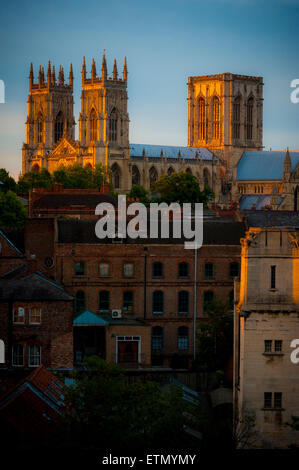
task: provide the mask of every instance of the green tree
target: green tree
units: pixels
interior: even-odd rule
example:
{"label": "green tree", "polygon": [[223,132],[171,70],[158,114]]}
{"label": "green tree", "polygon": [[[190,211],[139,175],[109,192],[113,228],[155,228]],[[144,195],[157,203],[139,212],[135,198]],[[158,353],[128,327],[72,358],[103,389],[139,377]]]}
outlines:
{"label": "green tree", "polygon": [[147,449],[157,447],[163,448],[181,446],[185,439],[189,439],[184,435],[184,413],[187,409],[180,390],[172,387],[165,391],[155,382],[137,380],[132,383],[128,383],[122,369],[115,365],[109,364],[97,357],[91,357],[86,360],[86,369],[75,374],[75,384],[66,390],[67,413],[64,420],[69,441],[75,447],[105,449],[109,448],[126,449]]}
{"label": "green tree", "polygon": [[6,192],[10,190],[15,192],[16,190],[17,185],[15,181],[3,167],[1,170],[0,168],[0,182],[2,183],[0,186],[0,190]]}
{"label": "green tree", "polygon": [[30,189],[37,188],[49,188],[53,185],[53,180],[52,176],[47,169],[44,168],[39,171],[30,171],[21,176],[18,181],[17,192],[19,193],[28,194]]}
{"label": "green tree", "polygon": [[194,367],[197,368],[211,371],[215,371],[223,368],[233,352],[233,314],[229,303],[215,297],[213,300],[205,305],[205,313],[207,318],[201,320],[198,324],[198,334],[197,338],[198,346],[197,358]]}
{"label": "green tree", "polygon": [[26,216],[26,210],[24,206],[16,194],[12,191],[7,191],[7,193],[0,193],[0,227],[4,228],[23,227]]}
{"label": "green tree", "polygon": [[132,198],[139,199],[139,202],[143,203],[145,206],[149,206],[149,205],[151,201],[149,197],[148,196],[148,192],[143,186],[134,184],[136,185],[132,185],[130,192],[127,195],[128,198]]}
{"label": "green tree", "polygon": [[65,188],[72,189],[86,189],[101,188],[103,183],[109,181],[110,172],[111,171],[101,164],[96,164],[95,168],[88,167],[83,167],[82,164],[77,164],[69,166],[60,166],[53,174],[53,180],[56,182],[61,182]]}
{"label": "green tree", "polygon": [[192,203],[201,202],[206,206],[208,202],[209,198],[213,197],[213,194],[210,188],[206,187],[202,192],[195,176],[188,172],[181,171],[170,175],[162,175],[152,186],[153,191],[158,194],[160,200],[169,204],[172,202],[177,202],[181,204],[187,202]]}

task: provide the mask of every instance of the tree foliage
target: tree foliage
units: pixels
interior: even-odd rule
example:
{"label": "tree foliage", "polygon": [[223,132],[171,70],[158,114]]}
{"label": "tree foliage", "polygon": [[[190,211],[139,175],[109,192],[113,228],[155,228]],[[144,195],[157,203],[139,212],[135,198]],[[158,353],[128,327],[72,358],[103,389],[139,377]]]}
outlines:
{"label": "tree foliage", "polygon": [[14,191],[15,193],[17,185],[13,177],[11,177],[7,171],[3,168],[1,169],[0,170],[0,182],[2,183],[0,187],[0,190],[4,192],[10,191]]}
{"label": "tree foliage", "polygon": [[67,412],[65,418],[66,434],[74,446],[78,445],[82,448],[92,448],[105,449],[109,448],[126,449],[148,449],[156,447],[164,448],[182,444],[182,440],[186,439],[184,432],[184,412],[186,407],[179,389],[172,387],[164,392],[156,382],[138,380],[131,383],[127,383],[122,369],[115,365],[109,364],[97,357],[91,357],[86,360],[87,369],[77,372],[75,379],[77,383],[66,390]]}
{"label": "tree foliage", "polygon": [[128,198],[132,198],[137,199],[146,206],[149,206],[151,200],[149,197],[148,192],[143,186],[134,184],[136,185],[132,185],[130,192],[127,195]]}
{"label": "tree foliage", "polygon": [[202,202],[206,207],[209,198],[213,197],[213,193],[209,187],[205,187],[203,191],[201,191],[199,184],[195,176],[188,172],[181,171],[170,175],[162,175],[152,186],[152,190],[157,193],[161,202],[165,202],[169,204],[172,202],[177,202],[180,204],[189,202],[190,203]]}
{"label": "tree foliage", "polygon": [[5,228],[10,228],[17,227],[15,228],[23,227],[26,216],[26,210],[24,206],[18,197],[14,192],[9,190],[5,193],[0,192],[0,227]]}
{"label": "tree foliage", "polygon": [[198,324],[198,334],[197,338],[198,346],[198,352],[195,367],[206,370],[215,371],[224,368],[227,361],[231,356],[233,352],[233,313],[229,304],[229,302],[226,302],[220,299],[215,298],[207,304],[206,303],[205,311],[207,318],[201,320]]}

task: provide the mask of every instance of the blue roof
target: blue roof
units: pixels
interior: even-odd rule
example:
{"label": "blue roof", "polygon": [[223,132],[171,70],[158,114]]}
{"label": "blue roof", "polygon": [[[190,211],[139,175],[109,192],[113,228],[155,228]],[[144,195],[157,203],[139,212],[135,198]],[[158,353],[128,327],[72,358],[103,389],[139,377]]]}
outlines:
{"label": "blue roof", "polygon": [[[271,205],[271,195],[244,195],[240,198],[239,202],[239,206],[240,210],[248,210],[252,209],[252,206],[255,205],[256,210],[260,210],[267,206]],[[279,200],[278,203],[280,204],[283,198],[279,196]]]}
{"label": "blue roof", "polygon": [[156,157],[161,158],[161,151],[163,151],[163,157],[167,156],[169,158],[179,158],[179,151],[182,158],[189,159],[195,159],[196,155],[204,160],[212,160],[213,155],[211,151],[205,148],[198,148],[179,146],[158,145],[142,144],[136,144],[132,143],[130,146],[130,157],[142,157],[144,152],[149,158]]}
{"label": "blue roof", "polygon": [[73,325],[80,326],[103,326],[108,325],[108,322],[104,320],[99,316],[89,310],[86,310],[83,312],[74,319],[73,324]]}
{"label": "blue roof", "polygon": [[[245,151],[237,165],[237,181],[246,180],[254,180],[258,181],[263,180],[281,180],[282,178],[284,166],[284,160],[286,155],[286,151]],[[299,161],[299,152],[295,152],[289,151],[292,165],[292,172]]]}

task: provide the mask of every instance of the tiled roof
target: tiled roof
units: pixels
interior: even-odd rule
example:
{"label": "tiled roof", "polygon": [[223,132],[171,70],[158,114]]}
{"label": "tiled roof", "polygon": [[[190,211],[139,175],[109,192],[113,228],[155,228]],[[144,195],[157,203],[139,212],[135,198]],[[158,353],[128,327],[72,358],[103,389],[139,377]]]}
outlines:
{"label": "tiled roof", "polygon": [[157,158],[161,158],[161,152],[163,152],[164,157],[179,159],[179,152],[182,158],[189,159],[201,158],[204,160],[212,160],[213,155],[211,151],[205,148],[197,148],[181,146],[158,145],[144,144],[136,144],[132,143],[130,146],[130,157],[142,157],[144,153],[144,155],[150,158],[156,157]]}
{"label": "tiled roof", "polygon": [[74,299],[71,296],[65,292],[63,288],[54,282],[49,280],[37,273],[33,273],[21,279],[0,279],[0,300],[6,300],[10,299],[15,300],[45,300],[70,301]]}
{"label": "tiled roof", "polygon": [[79,194],[73,193],[67,194],[61,193],[45,194],[32,203],[34,208],[51,208],[70,207],[75,206],[96,207],[96,205],[103,202],[107,202],[116,205],[116,201],[112,196],[108,194],[104,194],[99,192],[100,193],[85,193]]}
{"label": "tiled roof", "polygon": [[3,228],[1,229],[0,230],[0,235],[2,235],[19,254],[23,254],[25,250],[24,243],[24,229],[19,229],[13,228],[9,229],[7,228]]}
{"label": "tiled roof", "polygon": [[[237,181],[242,181],[250,180],[254,181],[269,180],[281,180],[282,178],[284,166],[284,160],[286,155],[286,151],[245,151],[243,154],[237,165]],[[299,160],[299,152],[289,151],[291,162],[291,169],[294,170]]]}
{"label": "tiled roof", "polygon": [[[224,219],[215,218],[204,221],[203,233],[204,245],[210,245],[214,244],[223,245],[239,245],[241,236],[243,238],[245,231],[245,224],[242,222],[236,222],[231,219],[222,220]],[[65,243],[92,244],[113,244],[112,239],[100,239],[95,236],[95,220],[70,220],[58,220],[58,243]],[[186,240],[183,238],[156,238],[158,239],[143,238],[131,239],[128,237],[122,241],[128,244],[183,244]]]}

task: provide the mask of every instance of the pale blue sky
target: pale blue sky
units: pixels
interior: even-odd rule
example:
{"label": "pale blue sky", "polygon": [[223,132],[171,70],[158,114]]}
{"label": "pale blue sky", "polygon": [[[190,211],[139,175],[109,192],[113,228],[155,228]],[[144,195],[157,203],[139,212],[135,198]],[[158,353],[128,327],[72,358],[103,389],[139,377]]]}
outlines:
{"label": "pale blue sky", "polygon": [[5,167],[16,177],[21,169],[21,148],[25,135],[26,105],[28,90],[29,63],[33,62],[36,74],[40,63],[46,67],[49,58],[57,68],[61,64],[68,70],[72,61],[75,75],[74,93],[76,121],[79,113],[82,56],[86,56],[88,71],[94,56],[98,70],[105,47],[110,74],[115,56],[121,71],[125,54],[128,64],[128,86],[131,142],[176,145],[187,145],[187,76],[228,72],[264,76],[264,144],[266,149],[299,148],[299,106],[290,102],[290,81],[299,76],[299,0],[154,0],[98,1],[54,0],[47,2],[32,0],[1,2],[0,57],[0,78],[6,82],[6,104],[0,104],[0,167]]}

